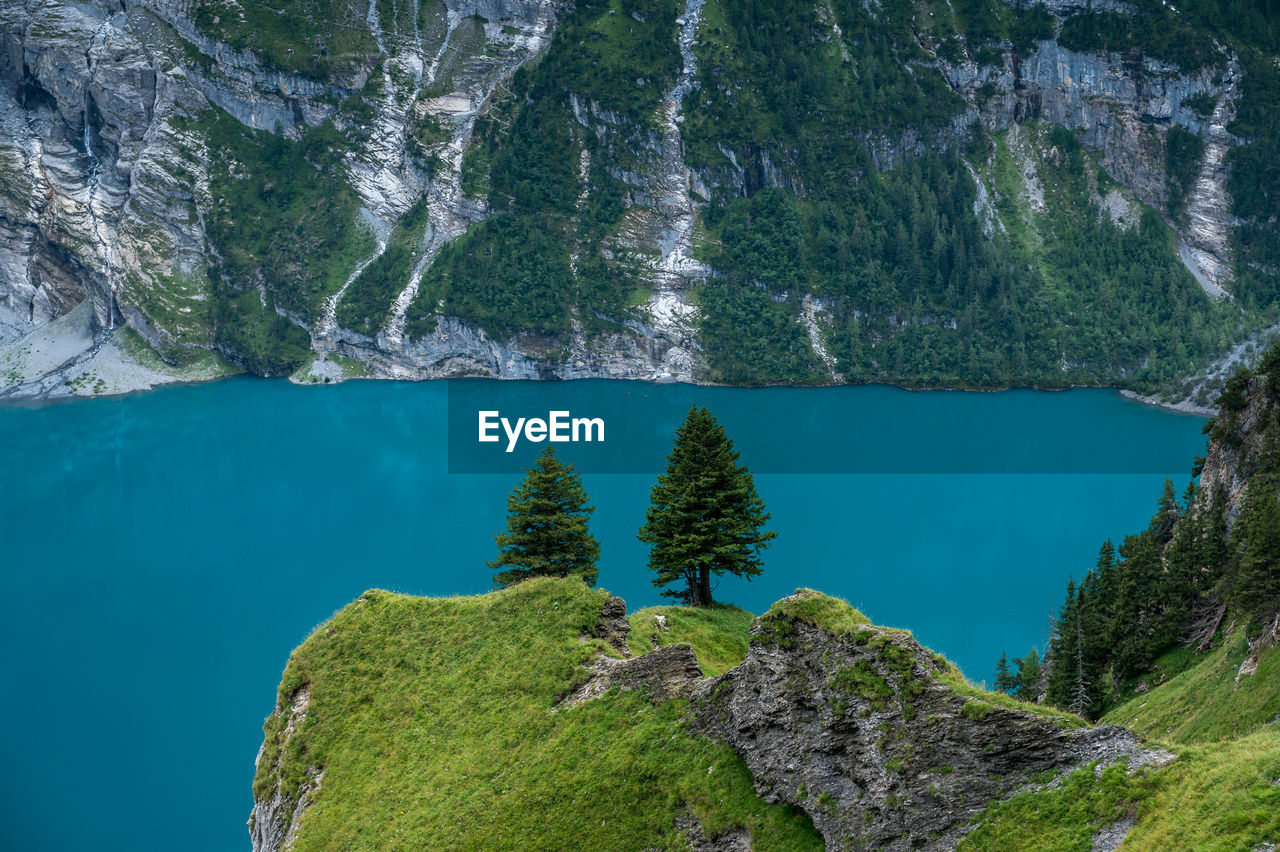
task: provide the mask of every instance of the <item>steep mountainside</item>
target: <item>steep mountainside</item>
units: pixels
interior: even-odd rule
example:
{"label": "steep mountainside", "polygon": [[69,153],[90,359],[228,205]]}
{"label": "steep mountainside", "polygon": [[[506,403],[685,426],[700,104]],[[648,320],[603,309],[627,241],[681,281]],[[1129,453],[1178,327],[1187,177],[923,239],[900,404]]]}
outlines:
{"label": "steep mountainside", "polygon": [[353,376],[639,377],[748,383],[888,380],[910,385],[1111,384],[1178,395],[1209,391],[1182,380],[1212,363],[1277,320],[1280,37],[1269,0],[1192,0],[1176,9],[1157,0],[1100,3],[909,0],[794,2],[679,0],[243,0],[2,0],[0,17],[0,354],[6,397],[88,393],[238,369],[322,382]]}

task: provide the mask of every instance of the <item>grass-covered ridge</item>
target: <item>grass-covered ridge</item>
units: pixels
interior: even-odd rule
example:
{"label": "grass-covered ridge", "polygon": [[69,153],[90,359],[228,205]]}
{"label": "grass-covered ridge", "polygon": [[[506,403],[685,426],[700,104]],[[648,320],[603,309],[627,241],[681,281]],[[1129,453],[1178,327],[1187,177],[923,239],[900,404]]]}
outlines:
{"label": "grass-covered ridge", "polygon": [[1254,674],[1237,677],[1241,664],[1253,653],[1239,624],[1216,647],[1201,656],[1183,649],[1158,659],[1156,670],[1181,671],[1149,689],[1144,683],[1132,698],[1106,715],[1102,722],[1122,725],[1177,756],[1166,768],[1129,771],[1118,765],[1096,775],[1088,768],[1074,774],[1063,784],[1024,793],[987,809],[975,821],[960,850],[1089,850],[1098,831],[1116,824],[1131,825],[1123,850],[1237,850],[1266,848],[1280,840],[1280,654],[1274,647],[1258,653]]}
{"label": "grass-covered ridge", "polygon": [[760,618],[760,639],[767,644],[778,644],[785,641],[794,623],[798,621],[820,629],[835,637],[850,637],[859,628],[872,626],[871,620],[842,599],[829,596],[811,589],[800,588],[792,595],[777,602]]}
{"label": "grass-covered ridge", "polygon": [[766,805],[757,798],[745,766],[732,751],[686,731],[681,701],[655,706],[640,692],[617,693],[573,707],[556,707],[556,700],[587,673],[582,664],[605,647],[601,640],[583,639],[595,626],[609,594],[572,580],[536,579],[484,596],[429,600],[371,590],[319,628],[290,658],[279,692],[280,707],[288,707],[304,687],[310,698],[305,717],[288,743],[280,778],[272,771],[284,741],[285,717],[273,714],[266,727],[266,745],[254,787],[260,800],[276,784],[291,794],[314,765],[324,772],[318,795],[303,819],[294,849],[479,848],[483,849],[684,848],[687,842],[676,826],[677,817],[691,810],[710,837],[738,824],[751,830],[754,849],[819,849],[822,845],[807,818],[786,807]]}
{"label": "grass-covered ridge", "polygon": [[[687,643],[692,647],[706,676],[718,675],[739,664],[745,659],[748,649],[748,634],[754,617],[751,613],[732,605],[719,604],[708,608],[694,608],[682,606],[660,606],[643,609],[629,616],[628,620],[632,628],[629,637],[629,648],[634,656],[670,644]],[[661,626],[658,620],[659,615],[665,620],[666,626]]]}

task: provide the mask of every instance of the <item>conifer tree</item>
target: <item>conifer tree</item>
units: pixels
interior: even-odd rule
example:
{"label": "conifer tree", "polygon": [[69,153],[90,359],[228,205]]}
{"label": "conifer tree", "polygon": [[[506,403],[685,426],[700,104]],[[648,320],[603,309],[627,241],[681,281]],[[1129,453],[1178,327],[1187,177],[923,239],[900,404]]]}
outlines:
{"label": "conifer tree", "polygon": [[1066,595],[1058,615],[1054,621],[1049,647],[1049,654],[1051,661],[1047,687],[1047,700],[1057,707],[1068,707],[1072,699],[1074,687],[1077,679],[1079,662],[1073,644],[1075,638],[1078,612],[1078,597],[1074,580],[1068,580]]}
{"label": "conifer tree", "polygon": [[486,564],[492,569],[505,569],[493,576],[496,587],[504,587],[534,576],[558,576],[579,575],[589,586],[594,584],[598,574],[596,563],[600,551],[599,544],[587,530],[588,519],[595,507],[586,505],[588,498],[580,477],[573,465],[560,461],[549,445],[509,496],[506,531],[495,537],[500,552],[498,559]]}
{"label": "conifer tree", "polygon": [[1013,677],[1017,697],[1028,702],[1035,702],[1039,700],[1042,688],[1041,682],[1043,671],[1042,662],[1037,648],[1033,647],[1024,658],[1015,658],[1014,662],[1018,672]]}
{"label": "conifer tree", "polygon": [[749,579],[762,572],[760,553],[777,534],[761,529],[770,518],[754,486],[750,470],[738,464],[739,455],[724,430],[706,408],[694,405],[677,432],[667,468],[651,491],[651,504],[638,537],[650,546],[649,568],[656,573],[653,583],[657,586],[678,585],[661,593],[696,607],[713,604],[710,578],[726,572]]}
{"label": "conifer tree", "polygon": [[1006,652],[1003,652],[996,666],[994,689],[997,691],[1007,694],[1013,694],[1016,690],[1018,686],[1017,678],[1011,672]]}
{"label": "conifer tree", "polygon": [[1234,552],[1228,572],[1228,602],[1246,614],[1265,620],[1280,606],[1280,502],[1277,498],[1280,483],[1274,476],[1258,476],[1249,483],[1241,509],[1232,533]]}

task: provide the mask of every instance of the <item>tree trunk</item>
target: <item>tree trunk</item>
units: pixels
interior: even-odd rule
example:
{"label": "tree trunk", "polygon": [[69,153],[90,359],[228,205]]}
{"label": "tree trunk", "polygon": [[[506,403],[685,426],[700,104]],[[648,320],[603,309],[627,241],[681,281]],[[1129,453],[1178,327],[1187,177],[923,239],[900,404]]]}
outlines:
{"label": "tree trunk", "polygon": [[713,602],[710,584],[710,579],[709,570],[703,566],[698,569],[699,583],[698,582],[699,590],[698,596],[701,602],[695,605],[702,606],[711,606]]}

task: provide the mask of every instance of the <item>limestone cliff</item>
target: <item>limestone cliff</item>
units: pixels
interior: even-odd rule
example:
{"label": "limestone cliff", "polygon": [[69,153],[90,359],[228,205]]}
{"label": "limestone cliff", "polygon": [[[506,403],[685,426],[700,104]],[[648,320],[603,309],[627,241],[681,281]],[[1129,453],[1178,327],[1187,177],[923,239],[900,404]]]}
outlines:
{"label": "limestone cliff", "polygon": [[[720,49],[721,18],[705,19],[702,0],[619,11],[552,0],[453,0],[405,4],[330,0],[284,27],[263,8],[209,0],[3,0],[0,17],[0,358],[6,365],[0,396],[46,396],[84,391],[115,330],[127,325],[162,356],[172,379],[193,359],[215,352],[241,369],[321,382],[359,375],[412,378],[466,375],[524,378],[597,376],[691,380],[708,377],[699,336],[703,317],[694,290],[720,273],[700,259],[704,209],[767,186],[806,195],[798,151],[722,141],[710,160],[707,140],[686,129],[700,89],[726,85],[700,63]],[[1177,231],[1184,261],[1208,294],[1230,295],[1237,263],[1227,153],[1244,142],[1228,131],[1244,74],[1237,56],[1224,45],[1194,69],[1131,53],[1070,49],[1054,36],[1017,44],[940,33],[922,25],[897,49],[911,74],[942,75],[954,101],[947,119],[906,129],[869,130],[852,139],[880,169],[895,169],[929,151],[960,151],[978,122],[993,138],[1039,121],[1075,130],[1121,190],[1097,198],[1121,225],[1134,204],[1169,207],[1170,182],[1164,150],[1172,127],[1194,135],[1204,146],[1169,222]],[[531,282],[553,277],[564,312],[553,320],[511,321],[509,306],[483,320],[427,290],[449,282],[435,267],[444,247],[525,203],[486,184],[493,163],[525,123],[558,121],[576,170],[557,179],[580,186],[579,202],[559,212],[576,232],[563,240],[564,268],[529,270]],[[566,26],[566,55],[612,39],[649,57],[601,74],[641,73],[612,104],[601,103],[588,73],[563,95],[566,111],[528,120],[510,85],[541,86],[516,72],[539,65]],[[290,142],[291,170],[313,167],[326,176],[302,203],[287,197],[250,157],[274,157],[268,136],[244,136],[249,148],[231,147],[217,116]],[[829,324],[840,300],[817,293],[774,293],[774,302],[792,300],[823,379],[841,380]],[[815,14],[848,64],[861,48],[828,3]],[[989,163],[967,163],[980,200],[1000,195]],[[1048,2],[1045,35],[1052,36],[1086,7]],[[58,338],[57,357],[34,358],[21,339],[39,330]],[[990,203],[974,206],[987,234],[1011,232]],[[1033,165],[1023,175],[1033,209],[1037,191]],[[283,230],[260,248],[255,228]],[[81,303],[93,310],[52,327]],[[1117,15],[1135,14],[1127,3],[1106,6]],[[261,184],[255,200],[236,181]],[[612,294],[593,301],[587,292],[603,287]],[[623,61],[605,52],[596,64]]]}

